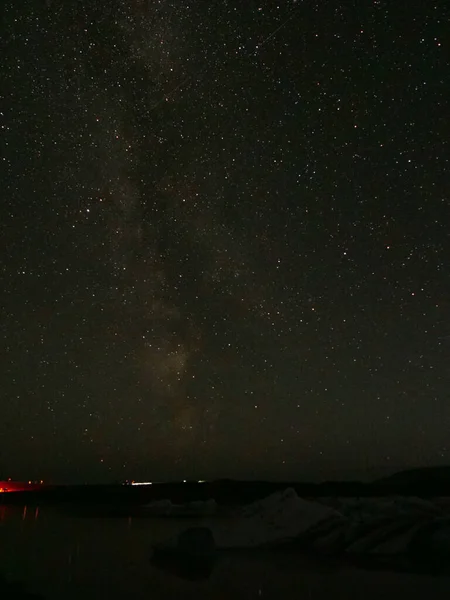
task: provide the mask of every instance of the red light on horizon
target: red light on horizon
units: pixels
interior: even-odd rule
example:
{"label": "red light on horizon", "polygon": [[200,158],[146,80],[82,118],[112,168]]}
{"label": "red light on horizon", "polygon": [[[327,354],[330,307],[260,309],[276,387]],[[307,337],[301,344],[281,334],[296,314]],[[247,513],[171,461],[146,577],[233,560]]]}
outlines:
{"label": "red light on horizon", "polygon": [[22,482],[12,481],[10,478],[6,481],[0,481],[0,493],[30,491],[38,490],[43,483],[43,481],[39,482],[38,481],[34,482],[32,481]]}

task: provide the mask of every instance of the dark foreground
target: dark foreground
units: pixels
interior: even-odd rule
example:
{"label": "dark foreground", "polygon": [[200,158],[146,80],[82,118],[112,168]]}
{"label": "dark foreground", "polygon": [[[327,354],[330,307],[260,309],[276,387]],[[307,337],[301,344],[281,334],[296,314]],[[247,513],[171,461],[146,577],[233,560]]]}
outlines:
{"label": "dark foreground", "polygon": [[[447,598],[450,591],[450,577],[396,572],[380,566],[374,572],[365,565],[356,565],[333,559],[325,560],[286,552],[248,551],[219,553],[210,570],[197,577],[181,572],[172,564],[154,564],[151,548],[190,525],[198,525],[199,521],[191,522],[167,519],[99,518],[72,517],[45,507],[24,513],[24,507],[5,507],[0,527],[0,564],[4,577],[14,585],[7,591],[2,587],[2,598],[21,598],[17,582],[22,582],[24,589],[47,599],[135,598],[140,599],[204,598],[219,600],[229,598],[236,600],[258,598],[323,600],[331,598],[375,600],[383,596],[412,600],[430,597],[436,600]],[[204,519],[203,523],[206,527],[212,522]]]}

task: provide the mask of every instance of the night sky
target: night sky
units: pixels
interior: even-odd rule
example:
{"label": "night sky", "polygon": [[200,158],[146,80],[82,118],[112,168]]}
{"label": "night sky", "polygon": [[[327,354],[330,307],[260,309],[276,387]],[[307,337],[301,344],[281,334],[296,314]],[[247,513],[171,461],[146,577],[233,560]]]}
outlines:
{"label": "night sky", "polygon": [[308,1],[57,0],[16,2],[6,3],[2,49],[2,187],[0,207],[0,477],[41,478],[57,481],[242,477],[313,479],[375,476],[395,469],[450,463],[450,211],[449,190],[448,20],[444,1]]}

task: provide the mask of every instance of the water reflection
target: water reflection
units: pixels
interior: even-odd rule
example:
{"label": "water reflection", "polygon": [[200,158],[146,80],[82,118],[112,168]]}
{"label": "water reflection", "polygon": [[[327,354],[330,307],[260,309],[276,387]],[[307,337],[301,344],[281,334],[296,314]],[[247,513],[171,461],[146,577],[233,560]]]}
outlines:
{"label": "water reflection", "polygon": [[337,563],[324,564],[296,556],[246,553],[234,554],[222,552],[201,576],[191,577],[186,564],[163,564],[151,563],[151,547],[198,522],[185,520],[122,518],[82,518],[70,517],[46,507],[18,507],[0,506],[0,569],[8,581],[22,581],[27,588],[49,599],[100,598],[152,598],[152,600],[191,597],[196,599],[209,598],[216,600],[230,598],[234,600],[260,598],[324,600],[335,598],[377,600],[389,589],[395,589],[395,597],[406,596],[410,600],[427,597],[437,600],[447,598],[450,587],[450,579],[360,570]]}

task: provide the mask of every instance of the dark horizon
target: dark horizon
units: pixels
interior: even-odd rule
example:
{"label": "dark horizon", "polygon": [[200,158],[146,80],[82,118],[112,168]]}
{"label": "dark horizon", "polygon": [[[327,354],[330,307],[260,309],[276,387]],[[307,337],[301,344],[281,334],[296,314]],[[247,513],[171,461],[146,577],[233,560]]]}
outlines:
{"label": "dark horizon", "polygon": [[364,471],[352,471],[345,473],[334,473],[330,472],[321,474],[317,473],[293,473],[277,477],[265,476],[261,473],[243,473],[239,475],[226,472],[207,475],[193,472],[177,472],[172,475],[166,475],[160,471],[147,471],[143,469],[128,473],[121,477],[110,476],[106,473],[88,474],[74,471],[60,472],[48,472],[46,476],[32,476],[32,472],[18,472],[12,475],[4,471],[0,472],[0,482],[9,480],[24,482],[30,481],[34,482],[42,480],[47,485],[105,485],[130,481],[161,483],[182,483],[183,481],[194,482],[204,481],[209,482],[219,481],[272,482],[312,483],[313,484],[329,482],[354,482],[369,483],[395,474],[425,469],[435,470],[450,468],[450,465],[431,465],[423,466],[417,465],[412,467],[402,468],[386,467]]}

